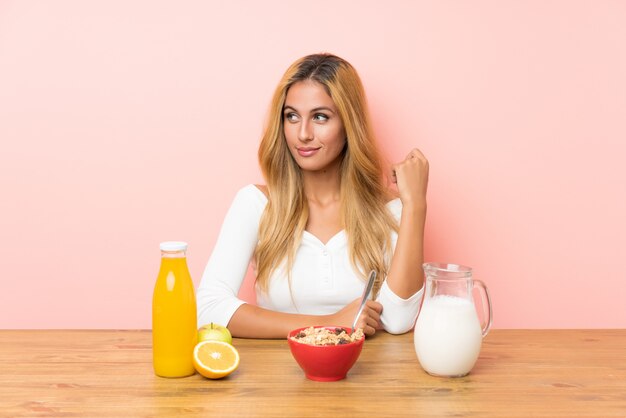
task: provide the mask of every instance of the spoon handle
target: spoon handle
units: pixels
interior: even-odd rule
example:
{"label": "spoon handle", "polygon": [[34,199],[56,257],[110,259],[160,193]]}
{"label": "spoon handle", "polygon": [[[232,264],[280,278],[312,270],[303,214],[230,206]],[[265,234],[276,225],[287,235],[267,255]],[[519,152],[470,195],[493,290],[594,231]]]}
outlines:
{"label": "spoon handle", "polygon": [[364,306],[372,289],[376,276],[375,270],[372,270],[369,276],[367,285],[364,290],[358,311],[353,321],[351,329],[352,334],[355,330],[355,326],[364,308]]}

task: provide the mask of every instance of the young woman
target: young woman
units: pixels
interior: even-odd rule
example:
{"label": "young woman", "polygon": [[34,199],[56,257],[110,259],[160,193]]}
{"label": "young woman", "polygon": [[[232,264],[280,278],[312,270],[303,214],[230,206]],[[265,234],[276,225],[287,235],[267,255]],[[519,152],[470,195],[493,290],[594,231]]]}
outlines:
{"label": "young woman", "polygon": [[[370,336],[380,327],[391,333],[404,333],[412,328],[421,302],[423,279],[423,244],[428,174],[428,162],[418,149],[411,150],[405,160],[393,166],[392,181],[396,183],[399,197],[394,199],[386,184],[383,166],[370,123],[363,87],[355,69],[345,60],[331,54],[315,54],[300,59],[290,66],[277,87],[272,101],[269,118],[259,149],[259,159],[266,185],[248,185],[238,192],[226,216],[197,293],[199,325],[212,322],[227,326],[234,336],[254,338],[284,338],[291,329],[313,325],[352,326],[369,271],[377,271],[373,300],[369,300],[356,325]],[[257,306],[242,302],[237,295],[251,261],[256,273]]]}

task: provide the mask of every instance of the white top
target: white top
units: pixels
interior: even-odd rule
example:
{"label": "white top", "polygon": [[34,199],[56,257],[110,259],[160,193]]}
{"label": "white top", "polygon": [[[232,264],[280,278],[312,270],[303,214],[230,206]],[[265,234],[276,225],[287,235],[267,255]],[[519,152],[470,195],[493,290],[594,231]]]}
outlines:
{"label": "white top", "polygon": [[[362,295],[366,283],[355,272],[349,260],[346,231],[342,230],[324,244],[311,233],[304,231],[301,243],[296,253],[293,266],[291,292],[284,267],[277,270],[271,275],[267,295],[257,287],[256,292],[258,306],[279,312],[324,315],[335,313]],[[268,200],[264,194],[254,185],[248,185],[239,191],[226,215],[216,244],[207,265],[197,292],[198,324],[204,324],[212,322],[227,325],[235,311],[245,302],[237,297],[258,241],[258,231],[260,219]],[[399,298],[384,281],[376,300],[383,305],[381,320],[384,329],[391,333],[401,333],[409,331],[414,325],[422,298],[423,288],[408,299]],[[386,205],[399,223],[402,207],[400,199],[394,199]],[[397,234],[392,231],[392,247],[395,251]]]}

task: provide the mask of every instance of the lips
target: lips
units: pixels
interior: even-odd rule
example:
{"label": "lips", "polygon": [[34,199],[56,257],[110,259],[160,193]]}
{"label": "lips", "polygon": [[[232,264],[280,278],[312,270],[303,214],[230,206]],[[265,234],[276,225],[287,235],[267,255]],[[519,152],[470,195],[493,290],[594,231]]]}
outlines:
{"label": "lips", "polygon": [[315,147],[317,148],[309,147],[298,147],[300,148],[296,148],[299,155],[303,157],[308,157],[312,156],[318,152],[321,148],[322,147]]}

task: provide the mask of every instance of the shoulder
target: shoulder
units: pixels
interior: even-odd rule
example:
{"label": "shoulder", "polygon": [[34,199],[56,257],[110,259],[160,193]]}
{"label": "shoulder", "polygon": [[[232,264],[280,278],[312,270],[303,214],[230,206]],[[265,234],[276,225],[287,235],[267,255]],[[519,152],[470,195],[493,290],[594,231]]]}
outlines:
{"label": "shoulder", "polygon": [[402,203],[399,197],[388,201],[386,205],[386,206],[389,211],[393,216],[398,222],[400,218],[402,213]]}
{"label": "shoulder", "polygon": [[266,185],[260,185],[254,184],[256,185],[251,185],[254,186],[258,191],[262,192],[266,199],[269,199],[269,194],[268,189]]}
{"label": "shoulder", "polygon": [[235,199],[239,200],[256,201],[267,202],[267,190],[266,186],[250,184],[248,184],[237,191]]}
{"label": "shoulder", "polygon": [[259,212],[263,212],[268,200],[263,191],[253,184],[249,184],[239,189],[236,194],[231,207],[237,208],[241,211],[248,212],[248,211]]}

